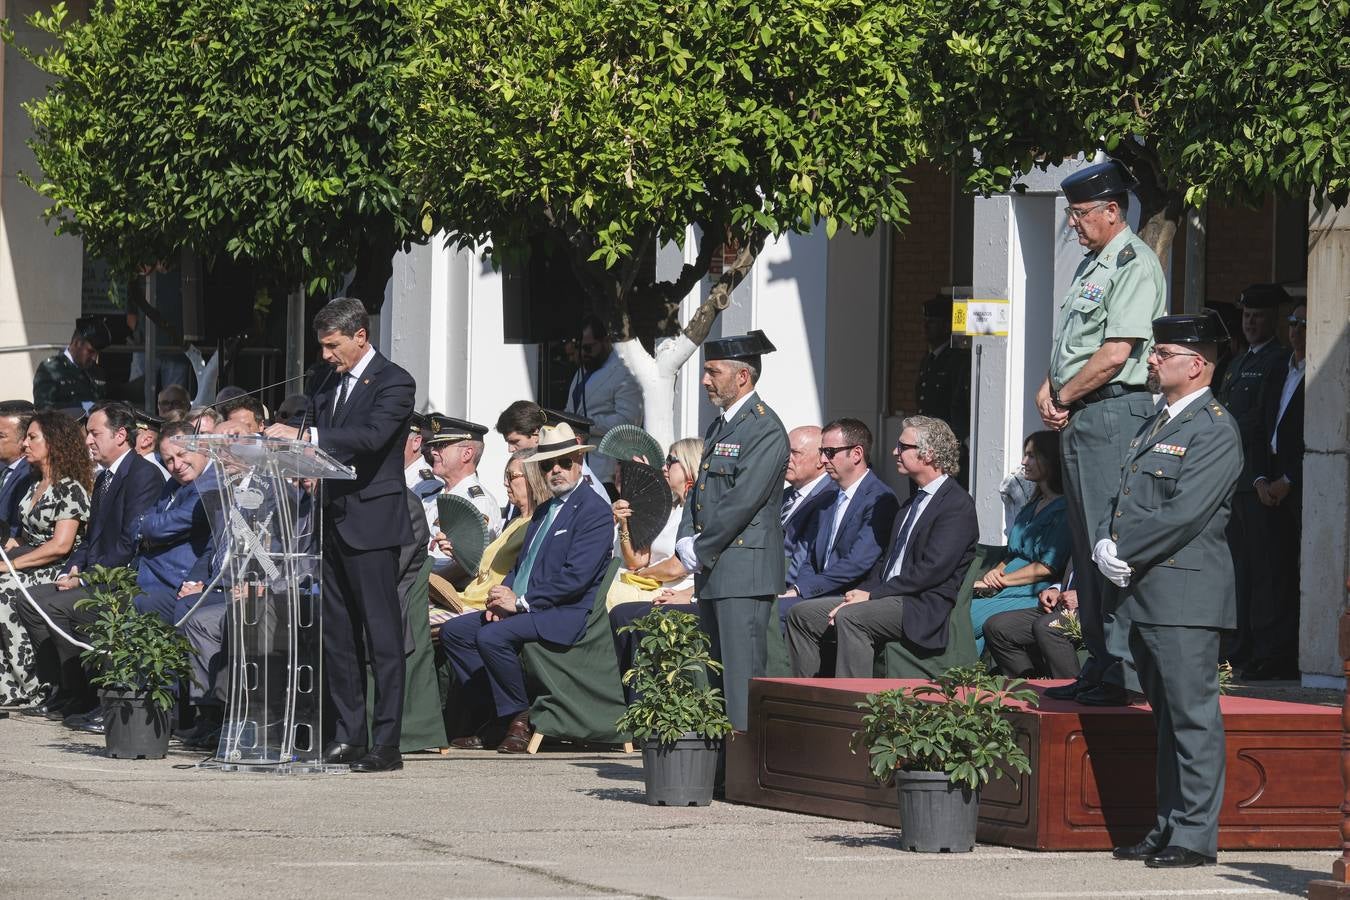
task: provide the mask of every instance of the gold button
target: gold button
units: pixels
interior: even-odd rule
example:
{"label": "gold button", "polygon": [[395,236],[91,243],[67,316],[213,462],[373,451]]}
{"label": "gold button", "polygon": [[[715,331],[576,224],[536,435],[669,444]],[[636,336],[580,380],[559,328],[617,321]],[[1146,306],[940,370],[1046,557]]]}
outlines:
{"label": "gold button", "polygon": [[1123,513],[1119,511],[1115,512],[1115,517],[1118,518],[1122,517]]}
{"label": "gold button", "polygon": [[709,468],[709,464],[705,462],[705,463],[702,464],[702,469],[706,470]]}
{"label": "gold button", "polygon": [[696,510],[701,510],[702,508],[701,504],[696,504]]}
{"label": "gold button", "polygon": [[1177,561],[1173,558],[1168,560],[1167,564],[1170,565],[1175,565]]}
{"label": "gold button", "polygon": [[744,543],[743,539],[738,539],[737,542],[738,545],[743,545]]}
{"label": "gold button", "polygon": [[701,524],[695,526],[695,530],[700,533],[703,529],[703,528]]}
{"label": "gold button", "polygon": [[1137,472],[1138,468],[1137,465],[1131,465],[1131,472]]}
{"label": "gold button", "polygon": [[1111,536],[1112,540],[1118,540],[1118,534],[1114,532],[1112,532]]}
{"label": "gold button", "polygon": [[1160,476],[1164,474],[1162,469],[1157,469],[1155,473],[1155,474]]}
{"label": "gold button", "polygon": [[1128,486],[1123,489],[1123,494],[1127,495],[1130,494],[1131,490]]}
{"label": "gold button", "polygon": [[699,486],[699,490],[704,490],[706,487],[706,483],[700,483]]}

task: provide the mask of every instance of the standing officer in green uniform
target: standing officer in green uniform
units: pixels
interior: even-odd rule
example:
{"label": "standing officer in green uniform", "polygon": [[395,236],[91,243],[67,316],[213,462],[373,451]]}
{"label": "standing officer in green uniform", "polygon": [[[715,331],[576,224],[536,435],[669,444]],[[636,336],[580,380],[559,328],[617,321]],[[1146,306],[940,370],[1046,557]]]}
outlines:
{"label": "standing officer in green uniform", "polygon": [[1069,222],[1088,251],[1059,307],[1055,341],[1048,375],[1038,391],[1037,404],[1046,427],[1061,431],[1062,470],[1071,532],[1082,629],[1090,657],[1072,684],[1049,689],[1049,696],[1099,706],[1124,705],[1128,700],[1126,687],[1135,687],[1133,674],[1122,662],[1130,653],[1125,641],[1129,623],[1105,616],[1101,603],[1104,584],[1092,563],[1092,535],[1113,494],[1129,440],[1144,419],[1153,414],[1153,401],[1146,389],[1146,355],[1152,343],[1151,322],[1165,313],[1165,280],[1156,255],[1132,232],[1126,221],[1128,191],[1138,183],[1121,163],[1112,160],[1082,169],[1062,182]]}
{"label": "standing officer in green uniform", "polygon": [[721,679],[729,718],[737,731],[747,729],[749,679],[764,675],[767,651],[766,636],[775,599],[785,588],[784,534],[780,514],[789,447],[786,430],[775,413],[756,395],[755,388],[761,369],[760,356],[776,349],[760,330],[744,335],[706,342],[703,385],[711,402],[723,412],[707,429],[700,471],[684,510],[675,557],[639,574],[673,566],[674,571],[659,573],[661,580],[673,580],[685,571],[694,572],[698,611],[704,630],[710,635],[713,655],[723,664]]}
{"label": "standing officer in green uniform", "polygon": [[1239,428],[1210,390],[1219,341],[1227,339],[1218,320],[1209,314],[1162,317],[1152,324],[1156,345],[1149,357],[1149,384],[1162,392],[1164,404],[1127,445],[1128,454],[1115,497],[1097,531],[1094,559],[1100,572],[1117,587],[1109,590],[1108,605],[1124,613],[1129,625],[1128,644],[1155,721],[1157,733],[1156,787],[1158,811],[1155,826],[1139,845],[1115,848],[1116,859],[1144,860],[1150,868],[1175,868],[1214,864],[1217,853],[1217,832],[1225,775],[1225,747],[1218,686],[1220,631],[1236,626],[1232,568],[1225,535],[1235,483],[1243,467]]}
{"label": "standing officer in green uniform", "polygon": [[1233,663],[1245,663],[1250,655],[1253,638],[1251,613],[1252,599],[1272,596],[1276,589],[1271,552],[1276,536],[1270,530],[1268,509],[1261,504],[1255,489],[1259,463],[1264,457],[1264,411],[1268,390],[1281,391],[1283,384],[1269,385],[1271,370],[1281,366],[1289,352],[1275,337],[1279,306],[1291,299],[1279,284],[1254,284],[1245,289],[1240,296],[1242,330],[1249,349],[1231,360],[1215,391],[1217,398],[1228,410],[1240,430],[1245,463],[1237,484],[1228,531],[1228,539],[1235,571],[1238,625],[1228,657]]}
{"label": "standing officer in green uniform", "polygon": [[83,406],[86,411],[103,396],[103,385],[91,374],[99,359],[99,352],[111,343],[111,336],[105,322],[100,318],[89,316],[76,319],[74,332],[66,349],[42,362],[36,371],[33,382],[34,405],[39,408],[63,408]]}
{"label": "standing officer in green uniform", "polygon": [[952,298],[941,294],[923,303],[923,326],[928,349],[921,362],[916,387],[917,414],[939,419],[948,423],[961,445],[960,471],[956,479],[963,487],[968,485],[968,473],[971,388],[971,362],[969,349],[951,347],[951,328]]}

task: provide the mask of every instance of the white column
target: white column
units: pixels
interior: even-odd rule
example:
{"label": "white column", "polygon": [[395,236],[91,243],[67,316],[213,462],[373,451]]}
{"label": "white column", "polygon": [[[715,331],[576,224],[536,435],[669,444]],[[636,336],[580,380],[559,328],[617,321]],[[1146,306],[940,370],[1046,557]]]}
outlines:
{"label": "white column", "polygon": [[1309,214],[1307,369],[1305,375],[1305,440],[1301,574],[1300,664],[1307,686],[1343,686],[1342,666],[1337,644],[1339,619],[1347,601],[1345,583],[1350,570],[1350,322],[1350,209],[1319,209],[1313,205]]}

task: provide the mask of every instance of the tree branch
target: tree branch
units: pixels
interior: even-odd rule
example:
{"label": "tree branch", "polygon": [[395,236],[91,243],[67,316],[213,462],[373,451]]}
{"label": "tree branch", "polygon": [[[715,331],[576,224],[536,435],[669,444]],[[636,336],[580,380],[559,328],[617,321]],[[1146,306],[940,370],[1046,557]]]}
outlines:
{"label": "tree branch", "polygon": [[724,270],[709,292],[708,296],[691,317],[683,332],[695,345],[700,344],[707,336],[718,314],[730,305],[731,294],[752,268],[768,236],[767,232],[756,227],[747,236],[747,240],[742,244],[732,265]]}

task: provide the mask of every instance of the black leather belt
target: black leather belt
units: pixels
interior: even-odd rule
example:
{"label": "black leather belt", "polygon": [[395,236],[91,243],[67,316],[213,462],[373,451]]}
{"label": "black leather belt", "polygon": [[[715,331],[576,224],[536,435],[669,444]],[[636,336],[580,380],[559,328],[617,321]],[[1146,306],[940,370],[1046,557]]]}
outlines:
{"label": "black leather belt", "polygon": [[1069,404],[1070,411],[1080,411],[1089,405],[1100,401],[1124,396],[1131,393],[1146,392],[1148,388],[1141,385],[1109,384],[1089,393]]}

